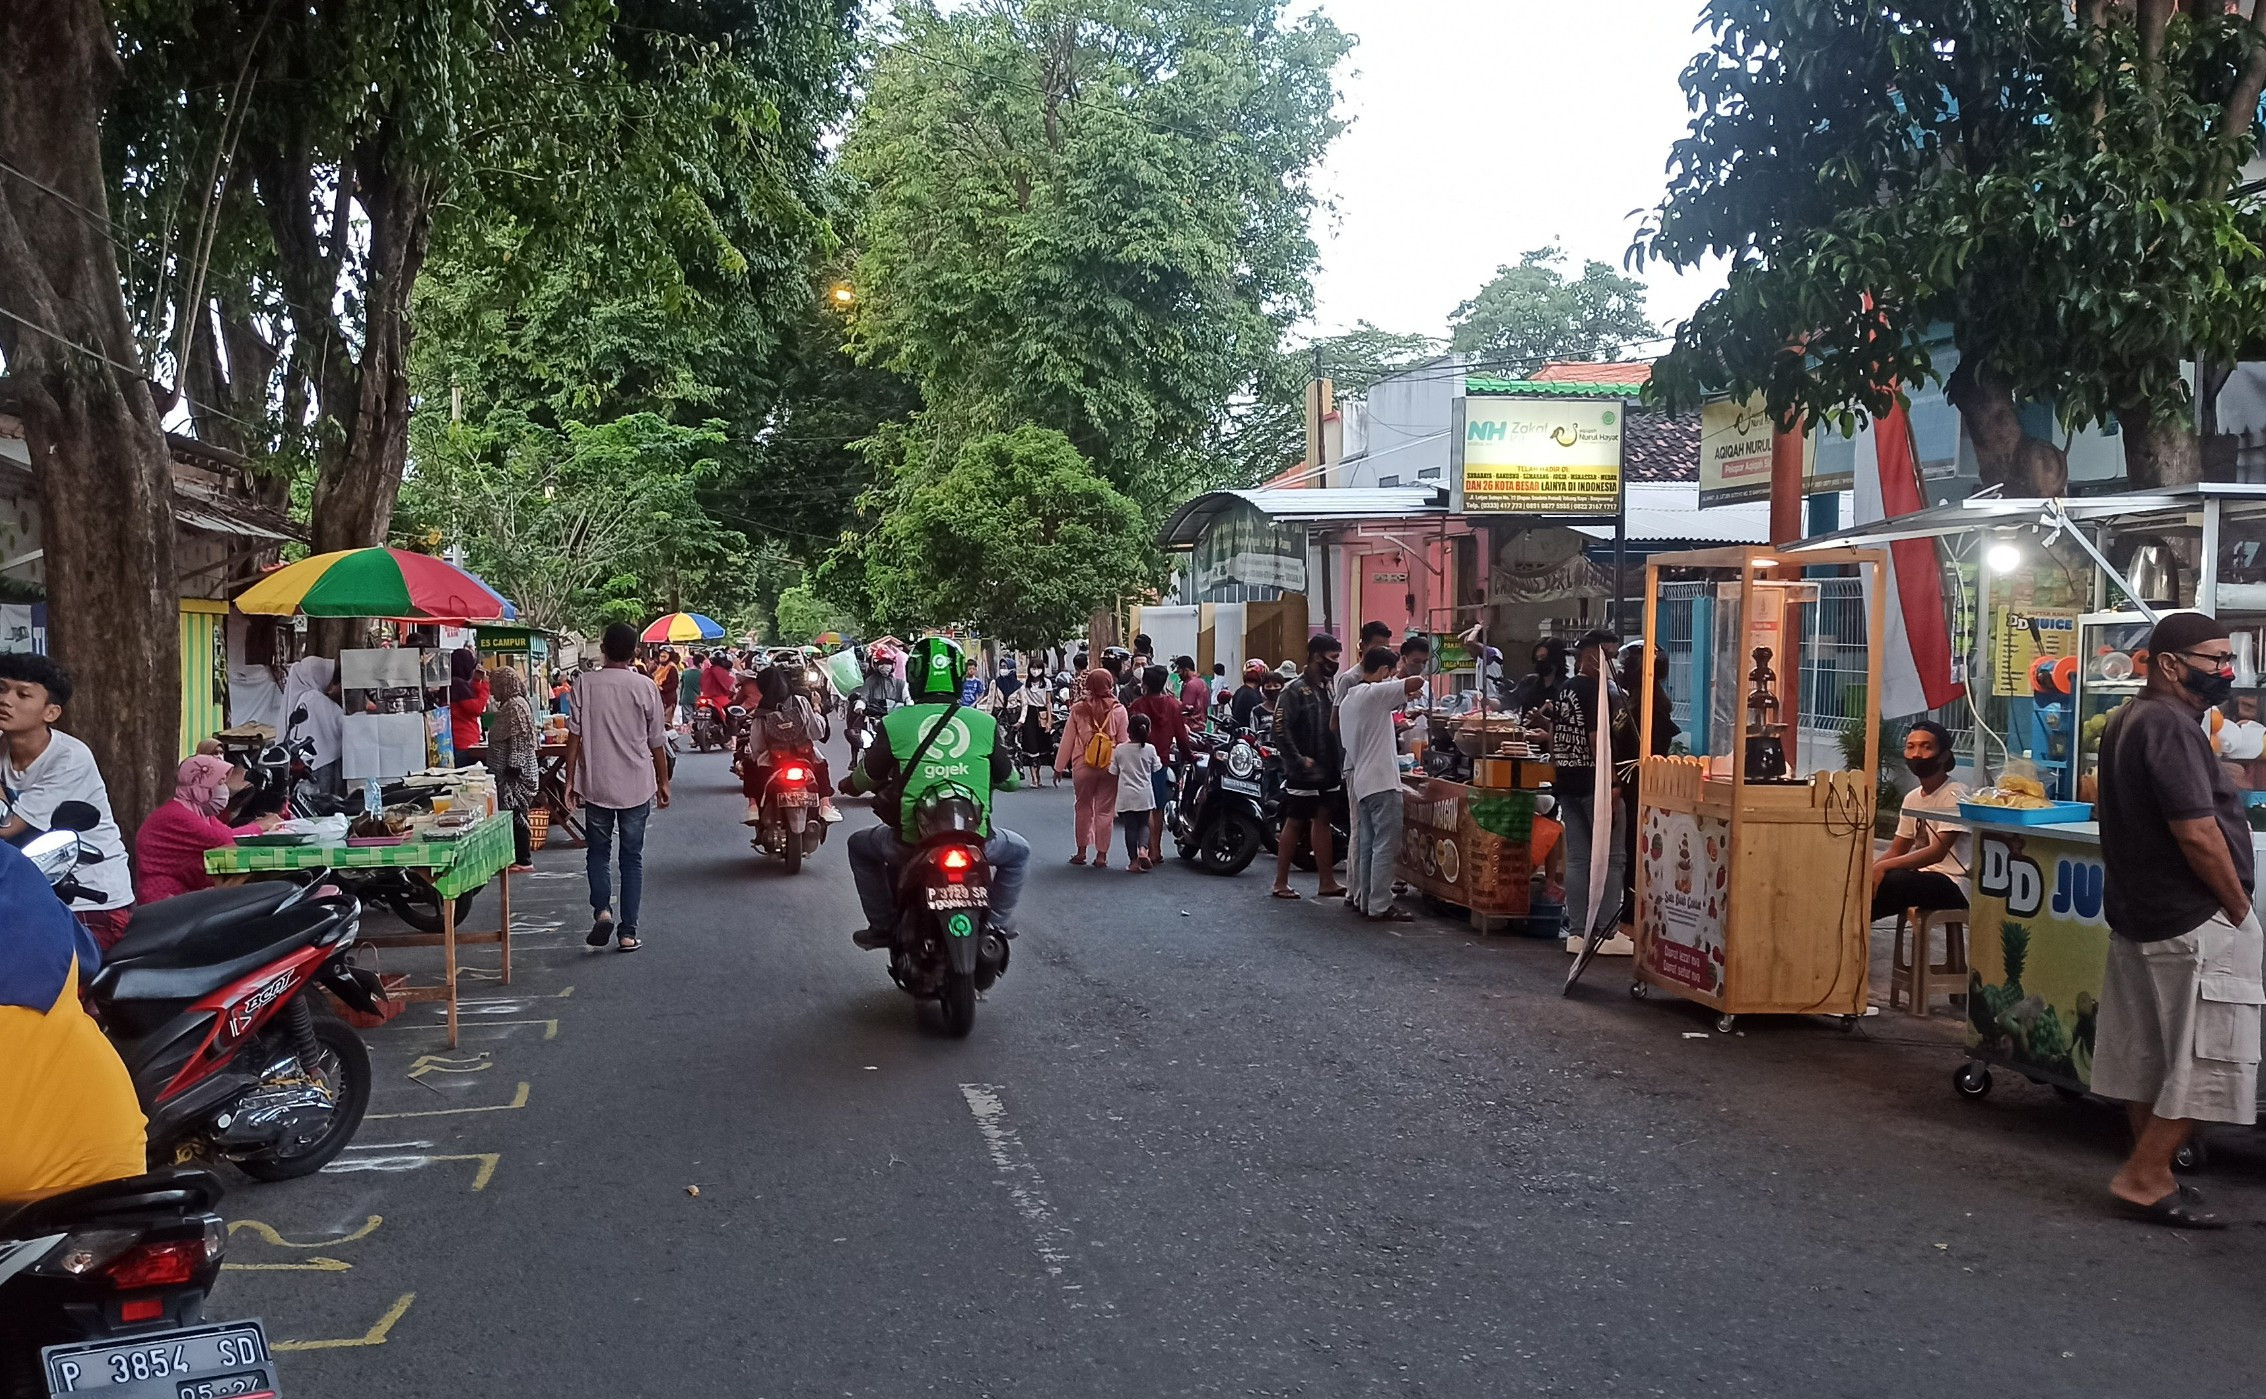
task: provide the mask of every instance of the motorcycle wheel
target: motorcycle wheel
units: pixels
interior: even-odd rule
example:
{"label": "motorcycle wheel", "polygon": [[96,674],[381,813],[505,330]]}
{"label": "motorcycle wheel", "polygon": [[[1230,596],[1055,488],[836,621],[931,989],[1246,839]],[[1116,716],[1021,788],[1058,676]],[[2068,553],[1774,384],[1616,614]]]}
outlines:
{"label": "motorcycle wheel", "polygon": [[338,1155],[354,1136],[365,1115],[372,1089],[372,1072],[367,1049],[357,1032],[337,1017],[317,1011],[313,1020],[313,1034],[324,1055],[331,1060],[338,1102],[322,1135],[288,1155],[270,1150],[236,1160],[237,1167],[257,1180],[272,1182],[302,1177],[314,1173]]}
{"label": "motorcycle wheel", "polygon": [[781,844],[787,874],[791,876],[798,873],[802,865],[804,853],[804,846],[801,833],[788,828],[784,834]]}
{"label": "motorcycle wheel", "polygon": [[1255,860],[1263,843],[1263,832],[1257,822],[1245,815],[1230,815],[1212,824],[1200,837],[1197,863],[1205,873],[1223,876],[1238,875]]}
{"label": "motorcycle wheel", "polygon": [[[393,894],[386,896],[387,906],[410,927],[420,932],[437,933],[443,931],[439,895],[428,888],[411,894]],[[457,897],[455,912],[458,927],[462,929],[479,891],[474,890]]]}
{"label": "motorcycle wheel", "polygon": [[947,973],[939,1002],[946,1034],[952,1038],[965,1038],[971,1033],[974,1023],[976,992],[973,974]]}

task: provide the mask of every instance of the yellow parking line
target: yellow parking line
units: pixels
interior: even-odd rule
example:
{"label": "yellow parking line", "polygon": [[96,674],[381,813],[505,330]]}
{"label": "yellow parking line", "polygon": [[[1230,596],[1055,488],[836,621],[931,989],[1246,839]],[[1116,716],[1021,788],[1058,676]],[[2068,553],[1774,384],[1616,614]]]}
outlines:
{"label": "yellow parking line", "polygon": [[384,1120],[452,1115],[522,1109],[527,1105],[531,1087],[528,1082],[519,1083],[512,1101],[502,1104],[449,1109],[435,1109],[390,1113],[367,1113],[364,1120]]}
{"label": "yellow parking line", "polygon": [[286,1340],[272,1343],[271,1349],[278,1352],[294,1352],[384,1345],[387,1341],[390,1331],[412,1305],[415,1293],[404,1293],[368,1332],[359,1337],[305,1341]]}
{"label": "yellow parking line", "polygon": [[352,1265],[340,1260],[319,1256],[303,1262],[259,1263],[223,1263],[223,1271],[307,1271],[333,1273],[351,1270]]}
{"label": "yellow parking line", "polygon": [[262,1221],[247,1218],[232,1221],[226,1226],[231,1237],[240,1230],[251,1232],[277,1247],[300,1249],[325,1248],[358,1241],[375,1232],[383,1222],[383,1216],[372,1214],[358,1229],[341,1237],[306,1243],[298,1243],[283,1239],[274,1227]]}

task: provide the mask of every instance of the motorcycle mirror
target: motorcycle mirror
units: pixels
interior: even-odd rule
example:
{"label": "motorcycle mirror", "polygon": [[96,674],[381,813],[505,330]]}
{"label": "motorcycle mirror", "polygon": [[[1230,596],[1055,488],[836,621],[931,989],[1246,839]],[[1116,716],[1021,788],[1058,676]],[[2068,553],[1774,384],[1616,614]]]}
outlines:
{"label": "motorcycle mirror", "polygon": [[294,709],[289,721],[289,726],[294,728],[307,720],[309,711],[305,705],[300,705]]}
{"label": "motorcycle mirror", "polygon": [[87,802],[73,800],[60,803],[53,812],[50,822],[50,829],[74,832],[90,831],[100,824],[101,818],[97,809]]}

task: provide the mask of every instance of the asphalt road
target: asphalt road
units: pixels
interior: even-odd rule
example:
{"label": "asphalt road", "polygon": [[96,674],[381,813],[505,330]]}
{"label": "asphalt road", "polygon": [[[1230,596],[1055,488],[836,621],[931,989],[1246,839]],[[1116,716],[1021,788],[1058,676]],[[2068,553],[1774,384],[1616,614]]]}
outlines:
{"label": "asphalt road", "polygon": [[[355,1150],[318,1178],[234,1191],[231,1263],[212,1311],[265,1317],[293,1395],[873,1396],[2253,1394],[2266,1230],[2183,1236],[2109,1218],[2099,1203],[2120,1144],[2108,1115],[2016,1082],[1979,1105],[1954,1099],[1944,1032],[1889,1014],[1847,1034],[1825,1021],[1755,1021],[1717,1037],[1705,1012],[1626,996],[1626,964],[1601,963],[1575,998],[1560,998],[1564,954],[1431,918],[1387,932],[1320,904],[1270,902],[1261,870],[1220,881],[1173,864],[1146,876],[1068,867],[1068,791],[1007,795],[1001,811],[1038,849],[1014,962],[964,1043],[941,1038],[847,934],[858,922],[838,839],[794,880],[749,853],[723,757],[688,755],[650,838],[644,952],[585,954],[579,852],[549,851],[514,891],[523,920],[512,987],[480,986],[461,1048],[448,1051],[427,1005],[371,1036],[381,1088]],[[2266,1220],[2265,1151],[2223,1146],[2205,1183],[2222,1209]]]}

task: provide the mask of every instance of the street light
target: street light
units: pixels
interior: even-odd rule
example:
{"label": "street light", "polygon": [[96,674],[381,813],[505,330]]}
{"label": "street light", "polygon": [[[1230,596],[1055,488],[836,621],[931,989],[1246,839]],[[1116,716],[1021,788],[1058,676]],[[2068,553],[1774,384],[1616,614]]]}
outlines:
{"label": "street light", "polygon": [[854,304],[857,298],[855,289],[846,282],[840,282],[831,286],[829,294],[830,300],[838,307],[846,308]]}

